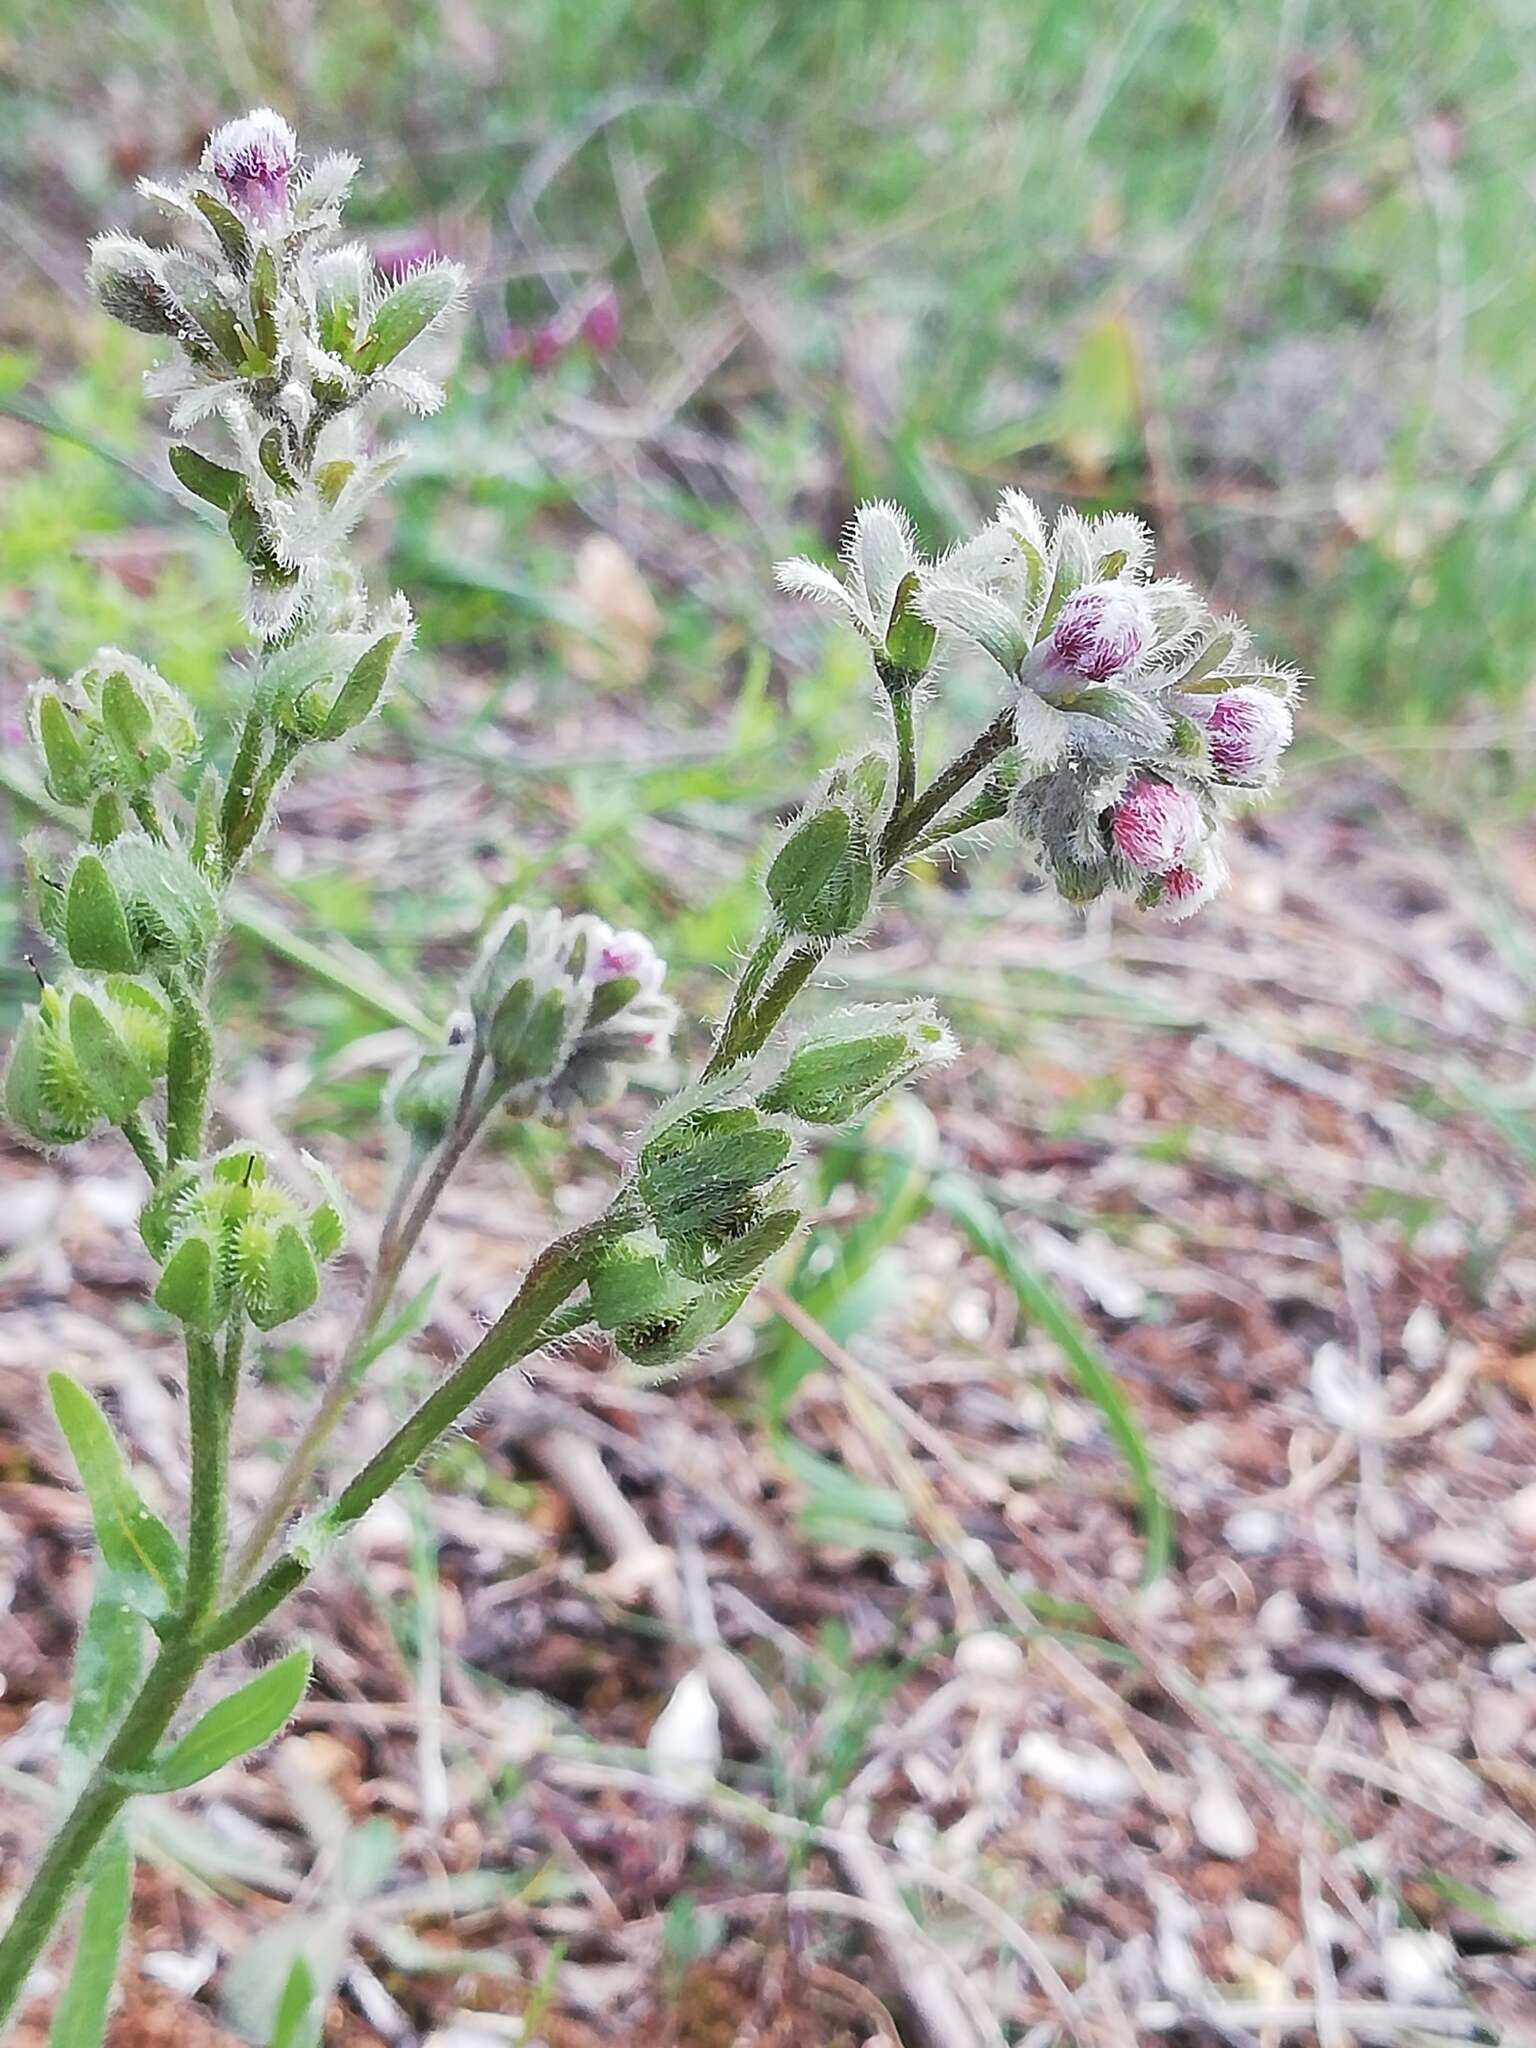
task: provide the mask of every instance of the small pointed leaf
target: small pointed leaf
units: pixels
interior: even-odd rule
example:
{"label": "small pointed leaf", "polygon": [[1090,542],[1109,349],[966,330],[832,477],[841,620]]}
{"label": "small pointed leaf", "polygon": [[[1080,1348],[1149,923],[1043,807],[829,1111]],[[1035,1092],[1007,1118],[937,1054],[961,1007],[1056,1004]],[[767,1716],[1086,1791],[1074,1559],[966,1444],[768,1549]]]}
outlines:
{"label": "small pointed leaf", "polygon": [[298,1705],[310,1680],[310,1653],[300,1648],[265,1669],[243,1686],[209,1709],[178,1742],[131,1780],[136,1791],[168,1792],[188,1788],[236,1759],[262,1746],[282,1729]]}
{"label": "small pointed leaf", "polygon": [[54,1371],[48,1381],[53,1408],[89,1500],[102,1557],[120,1581],[125,1597],[151,1621],[171,1611],[179,1598],[182,1579],[181,1552],[174,1536],[138,1496],[108,1421],[92,1397],[66,1375]]}

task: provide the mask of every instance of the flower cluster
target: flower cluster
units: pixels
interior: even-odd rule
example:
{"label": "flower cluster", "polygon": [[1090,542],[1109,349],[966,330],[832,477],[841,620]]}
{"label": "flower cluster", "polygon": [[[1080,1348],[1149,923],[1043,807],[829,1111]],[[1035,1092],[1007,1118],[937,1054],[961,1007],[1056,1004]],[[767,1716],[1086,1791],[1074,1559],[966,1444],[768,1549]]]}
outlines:
{"label": "flower cluster", "polygon": [[787,561],[777,572],[783,589],[837,605],[873,648],[884,681],[936,674],[955,642],[979,648],[1006,674],[1012,693],[1012,817],[1025,842],[1065,898],[1082,904],[1115,892],[1179,918],[1202,906],[1226,879],[1222,829],[1235,801],[1270,789],[1291,736],[1297,672],[1258,657],[1240,620],[1215,616],[1186,583],[1152,575],[1152,538],[1142,522],[1125,514],[1086,519],[1068,509],[1049,524],[1025,495],[1009,490],[982,531],[934,562],[921,556],[906,517],[887,504],[863,507],[848,533],[840,576],[810,560]]}
{"label": "flower cluster", "polygon": [[441,402],[442,390],[430,373],[433,339],[463,295],[465,277],[457,265],[436,259],[386,277],[361,243],[336,244],[341,211],[358,165],[350,155],[332,154],[301,170],[295,134],[278,114],[261,108],[213,132],[196,173],[172,186],[144,180],[140,189],[169,215],[178,240],[166,248],[115,232],[91,244],[91,281],[98,300],[115,319],[173,343],[170,360],[150,375],[149,390],[170,402],[172,430],[183,434],[214,418],[223,424],[226,461],[215,461],[188,443],[173,449],[172,464],[183,486],[221,513],[249,569],[251,626],[267,641],[286,636],[336,579],[349,586],[338,552],[371,495],[391,475],[399,457],[372,444],[372,421],[386,404],[428,413]]}
{"label": "flower cluster", "polygon": [[514,1115],[557,1121],[578,1109],[603,1107],[621,1092],[627,1067],[665,1059],[677,1019],[676,1007],[663,992],[665,964],[643,933],[613,929],[598,917],[513,907],[498,920],[483,944],[446,1046],[424,1052],[398,1077],[391,1094],[392,1116],[419,1149],[440,1144],[470,1107],[479,1118],[503,1102]]}

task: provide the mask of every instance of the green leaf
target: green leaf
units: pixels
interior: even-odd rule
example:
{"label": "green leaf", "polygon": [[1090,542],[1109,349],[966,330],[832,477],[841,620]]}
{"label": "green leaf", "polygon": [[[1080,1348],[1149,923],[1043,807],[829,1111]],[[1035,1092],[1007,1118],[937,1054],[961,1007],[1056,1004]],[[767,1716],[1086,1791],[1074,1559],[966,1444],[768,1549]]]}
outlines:
{"label": "green leaf", "polygon": [[1167,1570],[1173,1552],[1173,1524],[1147,1445],[1116,1378],[1060,1297],[1026,1262],[994,1206],[969,1180],[949,1173],[933,1181],[930,1194],[935,1205],[951,1216],[1010,1286],[1021,1312],[1057,1344],[1083,1392],[1098,1406],[1132,1480],[1146,1541],[1141,1583],[1149,1586]]}
{"label": "green leaf", "polygon": [[92,794],[93,784],[87,755],[70,716],[58,696],[53,691],[45,691],[37,701],[36,725],[46,764],[48,790],[58,801],[68,804],[85,804]]}
{"label": "green leaf", "polygon": [[119,1580],[125,1599],[153,1621],[173,1610],[180,1596],[183,1569],[180,1549],[170,1530],[140,1499],[106,1417],[91,1396],[65,1374],[53,1372],[47,1381],[55,1415],[67,1442],[89,1501],[101,1556]]}
{"label": "green leaf", "polygon": [[65,1730],[59,1774],[59,1797],[65,1803],[77,1793],[110,1739],[136,1691],[142,1671],[143,1621],[112,1569],[98,1557],[94,1572],[92,1600],[75,1649],[69,1716]]}
{"label": "green leaf", "polygon": [[304,1956],[297,1956],[292,1964],[275,2015],[269,2048],[308,2048],[313,2039],[312,2010],[315,2000],[314,1979]]}
{"label": "green leaf", "polygon": [[174,444],[169,451],[169,460],[173,473],[188,491],[226,514],[233,511],[244,490],[243,480],[239,472],[213,462],[188,444]]}
{"label": "green leaf", "polygon": [[206,191],[195,190],[190,194],[191,202],[209,223],[228,257],[239,267],[243,268],[249,257],[250,247],[247,231],[235,212]]}
{"label": "green leaf", "polygon": [[104,1846],[84,1900],[72,1970],[57,2004],[48,2037],[48,2048],[100,2048],[105,2032],[110,1997],[131,1900],[133,1861],[124,1831],[115,1829]]}
{"label": "green leaf", "polygon": [[308,1650],[299,1648],[264,1670],[242,1687],[209,1709],[178,1742],[141,1772],[133,1772],[131,1781],[136,1791],[164,1792],[184,1789],[204,1779],[228,1763],[262,1746],[281,1730],[298,1705],[309,1682],[311,1662]]}

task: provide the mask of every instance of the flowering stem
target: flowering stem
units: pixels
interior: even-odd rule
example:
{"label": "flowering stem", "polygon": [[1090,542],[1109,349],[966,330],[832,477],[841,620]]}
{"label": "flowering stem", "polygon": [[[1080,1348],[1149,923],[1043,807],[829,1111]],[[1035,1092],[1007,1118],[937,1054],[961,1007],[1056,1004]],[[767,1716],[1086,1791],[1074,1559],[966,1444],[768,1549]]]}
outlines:
{"label": "flowering stem", "polygon": [[165,1169],[165,1162],[147,1125],[137,1112],[132,1112],[120,1121],[119,1128],[153,1184],[158,1182]]}
{"label": "flowering stem", "polygon": [[236,1560],[232,1581],[237,1592],[250,1579],[287,1515],[300,1498],[328,1442],[356,1392],[368,1347],[393,1299],[401,1273],[451,1175],[471,1147],[495,1103],[494,1093],[475,1103],[475,1093],[485,1060],[478,1049],[470,1059],[454,1118],[408,1216],[401,1218],[416,1176],[416,1156],[408,1156],[401,1169],[380,1236],[374,1273],[347,1345],[324,1390],[320,1403],[287,1462]]}
{"label": "flowering stem", "polygon": [[916,785],[915,683],[912,678],[904,677],[899,681],[888,683],[887,687],[897,751],[897,771],[892,820],[901,818],[912,803]]}
{"label": "flowering stem", "polygon": [[222,1571],[226,1519],[228,1447],[231,1403],[226,1392],[226,1377],[213,1339],[189,1330],[186,1336],[188,1408],[191,1457],[186,1582],[180,1617],[181,1627],[191,1633],[202,1624],[217,1597]]}
{"label": "flowering stem", "polygon": [[922,838],[926,829],[955,797],[1015,743],[1015,716],[1011,707],[1001,712],[904,812],[896,811],[887,827],[880,848],[881,873],[889,874]]}
{"label": "flowering stem", "polygon": [[328,1544],[358,1521],[482,1396],[502,1370],[534,1349],[548,1320],[584,1282],[593,1250],[610,1231],[619,1228],[617,1208],[611,1208],[604,1216],[552,1243],[535,1259],[515,1297],[492,1328],[358,1472],[311,1525],[312,1539],[300,1550],[290,1549],[211,1623],[203,1638],[210,1654],[238,1642],[272,1612],[305,1579]]}

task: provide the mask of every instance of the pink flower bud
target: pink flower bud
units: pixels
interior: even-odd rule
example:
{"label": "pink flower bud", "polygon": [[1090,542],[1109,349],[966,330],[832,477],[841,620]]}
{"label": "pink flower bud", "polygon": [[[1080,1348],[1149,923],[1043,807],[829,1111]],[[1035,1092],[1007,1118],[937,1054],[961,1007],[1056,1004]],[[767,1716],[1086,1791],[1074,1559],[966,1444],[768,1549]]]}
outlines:
{"label": "pink flower bud", "polygon": [[1160,876],[1181,866],[1204,836],[1204,823],[1198,804],[1189,792],[1142,772],[1135,773],[1109,810],[1109,831],[1115,850],[1132,866]]}
{"label": "pink flower bud", "polygon": [[620,316],[617,296],[608,289],[598,301],[588,308],[581,318],[579,329],[580,338],[597,353],[606,353],[618,344],[620,332]]}
{"label": "pink flower bud", "polygon": [[549,321],[535,328],[528,342],[526,355],[529,366],[534,372],[540,372],[550,367],[563,352],[564,341],[556,326]]}
{"label": "pink flower bud", "polygon": [[1119,579],[1082,585],[1063,602],[1045,644],[1044,666],[1048,674],[1071,675],[1086,681],[1101,681],[1131,666],[1150,647],[1154,626],[1147,599],[1139,586]]}
{"label": "pink flower bud", "polygon": [[650,940],[637,930],[627,929],[612,933],[602,946],[593,980],[598,985],[623,977],[634,977],[645,989],[660,984],[664,969]]}
{"label": "pink flower bud", "polygon": [[1173,922],[1180,922],[1196,913],[1218,892],[1225,879],[1225,872],[1221,864],[1212,862],[1202,869],[1177,866],[1165,872],[1160,878],[1162,888],[1161,909],[1165,917]]}
{"label": "pink flower bud", "polygon": [[1219,775],[1234,782],[1249,784],[1265,782],[1273,773],[1292,736],[1293,722],[1289,707],[1273,692],[1260,686],[1244,685],[1232,689],[1211,700],[1203,718],[1211,764]]}
{"label": "pink flower bud", "polygon": [[271,108],[259,108],[214,130],[204,151],[204,167],[215,175],[229,198],[255,221],[269,224],[286,218],[289,204],[289,178],[298,154],[296,136],[288,123]]}

